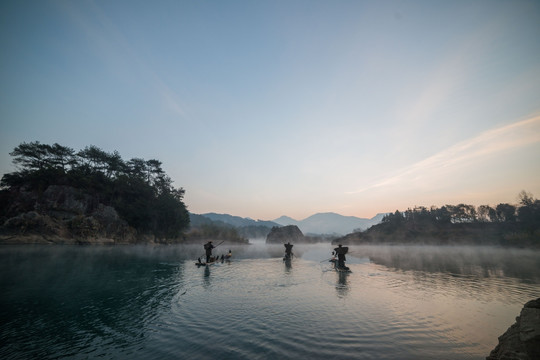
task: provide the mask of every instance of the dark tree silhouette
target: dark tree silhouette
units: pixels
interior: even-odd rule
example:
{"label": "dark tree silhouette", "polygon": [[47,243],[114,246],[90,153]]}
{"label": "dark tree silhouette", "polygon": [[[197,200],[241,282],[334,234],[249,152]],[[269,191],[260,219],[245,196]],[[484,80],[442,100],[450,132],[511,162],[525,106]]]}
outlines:
{"label": "dark tree silhouette", "polygon": [[118,212],[131,226],[144,233],[152,233],[160,237],[170,238],[178,236],[189,226],[189,215],[183,200],[185,190],[174,188],[171,180],[162,169],[162,162],[154,159],[146,161],[137,157],[125,162],[117,151],[108,153],[93,145],[88,146],[79,152],[58,144],[50,145],[42,144],[36,141],[19,145],[9,154],[14,157],[13,162],[19,170],[3,176],[0,184],[3,190],[2,199],[10,198],[4,193],[23,188],[27,191],[43,192],[49,185],[69,185],[97,198],[101,202],[115,208]]}

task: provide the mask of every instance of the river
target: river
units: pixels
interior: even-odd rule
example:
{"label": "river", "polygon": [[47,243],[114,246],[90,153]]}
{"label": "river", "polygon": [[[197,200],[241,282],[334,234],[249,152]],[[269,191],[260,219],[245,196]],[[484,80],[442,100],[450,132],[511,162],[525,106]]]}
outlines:
{"label": "river", "polygon": [[257,242],[251,245],[236,246],[222,245],[215,250],[218,255],[232,249],[232,261],[201,268],[194,265],[195,259],[204,253],[202,246],[131,246],[109,247],[43,246],[0,246],[0,359],[329,359],[484,359],[497,343],[497,338],[513,324],[524,303],[540,296],[540,252],[535,250],[482,247],[402,246],[352,246],[346,262],[353,272],[346,274],[332,270],[328,261],[332,247],[326,244],[310,245],[296,244],[293,250],[295,256],[290,264],[282,262],[283,247]]}

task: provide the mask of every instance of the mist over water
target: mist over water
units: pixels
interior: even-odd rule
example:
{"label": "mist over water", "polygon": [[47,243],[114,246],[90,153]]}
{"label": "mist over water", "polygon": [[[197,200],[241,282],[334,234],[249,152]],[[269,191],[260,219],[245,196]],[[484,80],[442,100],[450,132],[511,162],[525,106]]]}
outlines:
{"label": "mist over water", "polygon": [[368,257],[372,262],[396,269],[428,272],[432,273],[437,272],[461,275],[484,277],[511,277],[527,282],[540,283],[540,258],[537,251],[526,249],[505,248],[484,246],[361,246],[352,249],[352,255]]}
{"label": "mist over water", "polygon": [[294,244],[292,263],[283,263],[284,245],[267,245],[262,241],[253,241],[252,245],[221,245],[213,252],[218,255],[233,251],[232,261],[208,267],[197,268],[194,263],[204,252],[203,245],[98,247],[42,246],[0,247],[0,359],[36,358],[47,359],[69,358],[81,359],[99,357],[121,359],[181,358],[262,359],[273,358],[408,359],[483,359],[497,343],[497,339],[514,321],[524,303],[540,295],[540,251],[483,247],[395,246],[351,246],[346,263],[352,270],[351,274],[336,273],[327,261],[334,246],[327,244],[308,245]]}

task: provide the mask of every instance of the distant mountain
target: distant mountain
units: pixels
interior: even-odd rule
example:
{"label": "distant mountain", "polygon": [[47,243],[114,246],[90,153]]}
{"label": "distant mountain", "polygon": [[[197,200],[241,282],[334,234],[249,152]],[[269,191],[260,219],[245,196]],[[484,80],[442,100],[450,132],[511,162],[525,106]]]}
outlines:
{"label": "distant mountain", "polygon": [[196,214],[190,213],[190,224],[191,228],[195,228],[203,226],[211,226],[235,228],[238,232],[238,234],[246,238],[255,239],[266,238],[266,237],[273,227],[279,227],[279,224],[271,221],[255,220],[248,218],[243,218],[226,214],[209,213],[203,214]]}
{"label": "distant mountain", "polygon": [[374,217],[369,220],[371,220],[375,222],[375,224],[377,224],[383,221],[381,220],[389,213],[380,213],[378,214]]}
{"label": "distant mountain", "polygon": [[248,236],[254,232],[257,227],[259,233],[266,235],[272,227],[279,226],[296,225],[305,234],[347,235],[359,229],[365,230],[374,225],[380,223],[385,214],[378,214],[374,217],[370,219],[351,216],[345,216],[334,213],[319,213],[311,216],[303,220],[299,221],[287,216],[282,216],[272,221],[256,220],[248,218],[244,218],[227,214],[207,213],[199,215],[190,214],[191,221],[193,226],[205,223],[217,223],[238,228],[244,236]]}
{"label": "distant mountain", "polygon": [[283,226],[292,225],[298,225],[300,222],[290,217],[286,216],[282,216],[277,219],[273,220],[273,222],[278,223],[278,224]]}
{"label": "distant mountain", "polygon": [[299,227],[304,234],[338,234],[343,235],[351,233],[359,229],[364,230],[376,224],[380,223],[382,219],[386,214],[381,213],[370,219],[351,216],[345,216],[331,212],[329,213],[319,213],[311,216],[303,220],[299,221],[286,216],[283,216],[273,221],[281,225],[295,225]]}
{"label": "distant mountain", "polygon": [[271,228],[275,226],[279,226],[280,224],[270,221],[259,220],[255,220],[248,218],[244,218],[227,214],[207,213],[201,215],[213,221],[220,221],[227,224],[231,225],[235,227],[261,226],[262,226]]}
{"label": "distant mountain", "polygon": [[220,226],[233,227],[230,225],[220,221],[214,221],[202,215],[191,213],[189,213],[190,219],[190,227],[199,227],[203,225],[218,224],[216,225]]}

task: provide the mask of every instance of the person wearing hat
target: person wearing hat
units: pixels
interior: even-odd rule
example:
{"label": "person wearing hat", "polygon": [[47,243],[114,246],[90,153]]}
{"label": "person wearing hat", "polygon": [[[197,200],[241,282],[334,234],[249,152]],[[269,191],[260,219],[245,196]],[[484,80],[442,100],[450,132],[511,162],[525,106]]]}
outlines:
{"label": "person wearing hat", "polygon": [[290,244],[290,242],[286,243],[288,244],[284,244],[285,250],[285,258],[287,259],[291,259],[292,253],[292,249],[294,245]]}
{"label": "person wearing hat", "polygon": [[334,249],[335,254],[338,256],[338,267],[341,268],[346,268],[345,266],[345,262],[346,258],[345,255],[348,251],[348,247],[342,247],[342,244],[339,244],[337,248]]}
{"label": "person wearing hat", "polygon": [[204,243],[204,247],[206,254],[206,263],[209,263],[212,255],[212,250],[214,247],[212,243],[212,241],[208,241],[205,245]]}

